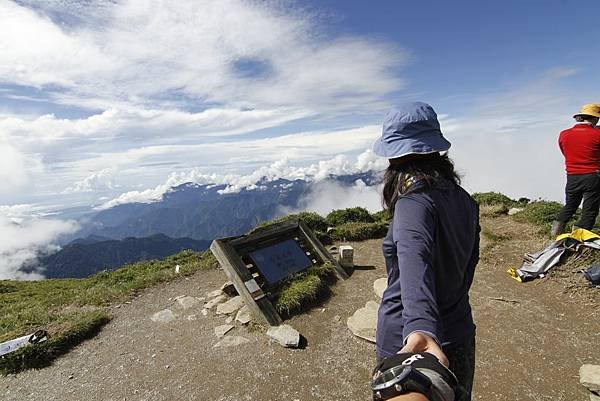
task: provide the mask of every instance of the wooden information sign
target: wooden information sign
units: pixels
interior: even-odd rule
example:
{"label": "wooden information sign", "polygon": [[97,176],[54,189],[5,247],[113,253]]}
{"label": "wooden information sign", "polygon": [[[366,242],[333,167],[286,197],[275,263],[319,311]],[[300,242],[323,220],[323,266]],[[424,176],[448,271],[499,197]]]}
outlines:
{"label": "wooden information sign", "polygon": [[223,269],[251,311],[256,316],[262,316],[269,325],[276,326],[282,323],[281,318],[268,298],[265,294],[275,287],[277,283],[292,275],[303,271],[312,266],[330,262],[333,266],[339,278],[344,279],[349,277],[344,269],[329,253],[308,227],[302,221],[293,220],[274,224],[254,233],[242,236],[218,239],[213,241],[210,248]]}

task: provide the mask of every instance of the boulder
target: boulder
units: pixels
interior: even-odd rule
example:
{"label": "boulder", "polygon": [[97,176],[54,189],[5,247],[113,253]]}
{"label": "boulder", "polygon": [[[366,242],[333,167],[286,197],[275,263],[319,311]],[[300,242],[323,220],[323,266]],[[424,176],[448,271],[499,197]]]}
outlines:
{"label": "boulder", "polygon": [[297,348],[300,343],[300,333],[288,324],[284,324],[279,326],[270,327],[267,332],[267,336],[274,340],[284,347],[293,348]]}
{"label": "boulder", "polygon": [[368,301],[364,307],[359,309],[351,316],[347,320],[347,325],[351,332],[358,337],[365,339],[375,344],[376,338],[377,316],[379,304],[373,301]]}
{"label": "boulder", "polygon": [[216,313],[219,315],[222,314],[231,314],[236,312],[244,306],[244,302],[242,296],[237,296],[230,299],[226,302],[219,304],[217,307]]}
{"label": "boulder", "polygon": [[579,372],[580,378],[580,383],[591,391],[596,392],[600,392],[600,365],[583,364],[580,368]]}
{"label": "boulder", "polygon": [[200,302],[197,298],[190,296],[184,296],[182,297],[178,297],[176,300],[177,305],[181,308],[185,310],[188,309],[198,306]]}
{"label": "boulder", "polygon": [[385,276],[384,278],[380,278],[376,280],[373,284],[373,286],[375,293],[379,298],[380,299],[382,299],[383,295],[383,293],[387,287],[387,279]]}
{"label": "boulder", "polygon": [[227,298],[225,295],[221,294],[207,302],[204,306],[205,309],[211,309],[215,306],[224,302],[228,299]]}
{"label": "boulder", "polygon": [[243,337],[239,336],[225,336],[223,339],[216,343],[213,347],[217,348],[220,347],[231,347],[240,345],[251,342],[249,340]]}
{"label": "boulder", "polygon": [[214,328],[214,332],[218,339],[219,338],[223,338],[228,332],[234,328],[234,326],[230,324],[223,324],[225,325],[221,325]]}
{"label": "boulder", "polygon": [[238,311],[238,312],[235,318],[235,320],[241,323],[242,324],[247,324],[252,320],[252,316],[249,308],[245,305]]}
{"label": "boulder", "polygon": [[169,309],[164,309],[152,315],[151,320],[155,322],[164,323],[168,323],[173,321],[176,319],[176,315]]}

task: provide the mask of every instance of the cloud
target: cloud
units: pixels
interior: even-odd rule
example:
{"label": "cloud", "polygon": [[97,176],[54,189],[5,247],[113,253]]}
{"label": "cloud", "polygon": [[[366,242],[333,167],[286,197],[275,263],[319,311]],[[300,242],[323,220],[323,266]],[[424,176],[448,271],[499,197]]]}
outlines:
{"label": "cloud", "polygon": [[30,280],[43,278],[43,272],[34,269],[31,273],[22,271],[23,266],[35,266],[37,257],[43,254],[58,250],[57,246],[52,244],[59,235],[76,231],[76,226],[75,222],[52,219],[45,219],[35,216],[35,209],[28,205],[17,205],[12,207],[0,206],[0,247],[0,280],[6,279]]}
{"label": "cloud", "polygon": [[293,166],[288,158],[278,160],[267,166],[261,167],[248,174],[204,174],[201,169],[195,168],[188,171],[170,174],[166,182],[149,189],[138,191],[130,191],[102,204],[98,209],[106,209],[120,204],[136,202],[149,203],[160,201],[163,195],[173,187],[185,183],[225,185],[227,186],[218,192],[224,194],[241,192],[242,188],[252,190],[257,188],[257,184],[262,181],[273,181],[279,179],[315,181],[322,181],[333,175],[339,176],[371,171],[376,168],[381,169],[385,168],[385,162],[376,161],[370,149],[358,155],[356,162],[352,162],[346,155],[338,155],[331,159],[322,161],[305,166]]}
{"label": "cloud", "polygon": [[82,180],[74,183],[73,186],[68,187],[60,193],[67,194],[77,193],[84,192],[97,192],[108,189],[109,190],[115,188],[115,184],[111,181],[112,172],[110,169],[106,169],[99,172],[91,174]]}
{"label": "cloud", "polygon": [[337,209],[342,209],[354,207],[361,207],[365,208],[371,212],[376,212],[383,209],[381,198],[381,186],[367,186],[362,180],[358,180],[351,186],[344,186],[337,182],[329,180],[325,180],[312,185],[309,194],[300,200],[299,207],[295,210],[286,210],[285,213],[295,213],[301,211],[313,211],[324,216]]}
{"label": "cloud", "polygon": [[21,152],[10,144],[2,142],[0,137],[0,181],[3,185],[0,185],[0,194],[4,195],[16,191],[20,191],[24,189],[30,181],[31,175],[38,172],[42,171],[42,166],[39,160],[33,155],[28,155]]}
{"label": "cloud", "polygon": [[97,7],[78,6],[86,18],[74,18],[73,2],[52,2],[46,6],[37,2],[3,2],[0,6],[0,48],[4,49],[0,57],[0,80],[34,87],[53,86],[61,89],[51,93],[56,101],[80,106],[84,103],[104,110],[117,102],[139,105],[171,105],[208,102],[255,108],[281,106],[318,110],[337,110],[359,104],[364,108],[381,102],[382,96],[398,89],[403,84],[396,74],[405,54],[396,45],[352,36],[334,37],[326,34],[317,24],[318,18],[280,3],[231,0],[196,1],[192,0],[165,1],[160,3],[127,1],[99,3]]}

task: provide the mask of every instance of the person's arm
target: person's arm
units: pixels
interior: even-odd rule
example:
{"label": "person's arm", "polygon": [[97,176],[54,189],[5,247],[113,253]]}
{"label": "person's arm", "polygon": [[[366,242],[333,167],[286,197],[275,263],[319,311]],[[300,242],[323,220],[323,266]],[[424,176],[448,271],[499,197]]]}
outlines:
{"label": "person's arm", "polygon": [[405,322],[403,334],[405,345],[401,352],[429,352],[435,355],[447,367],[448,361],[441,348],[439,339],[442,331],[439,309],[436,294],[436,278],[434,268],[432,264],[434,240],[436,229],[436,214],[434,206],[427,198],[418,195],[399,199],[395,209],[393,228],[393,238],[396,245],[402,293],[403,315]]}

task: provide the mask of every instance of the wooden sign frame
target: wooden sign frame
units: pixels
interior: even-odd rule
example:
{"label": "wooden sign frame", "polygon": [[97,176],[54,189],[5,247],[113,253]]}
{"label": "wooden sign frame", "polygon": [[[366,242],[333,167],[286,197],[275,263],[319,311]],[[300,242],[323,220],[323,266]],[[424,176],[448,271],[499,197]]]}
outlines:
{"label": "wooden sign frame", "polygon": [[301,240],[309,254],[309,258],[321,263],[330,262],[333,266],[338,277],[345,280],[349,276],[342,266],[331,255],[308,227],[302,221],[291,220],[271,225],[254,233],[243,236],[217,239],[212,242],[210,249],[244,301],[255,316],[261,316],[270,326],[276,326],[282,323],[281,318],[268,298],[243,259],[251,252],[291,239]]}

